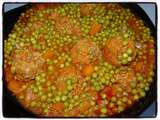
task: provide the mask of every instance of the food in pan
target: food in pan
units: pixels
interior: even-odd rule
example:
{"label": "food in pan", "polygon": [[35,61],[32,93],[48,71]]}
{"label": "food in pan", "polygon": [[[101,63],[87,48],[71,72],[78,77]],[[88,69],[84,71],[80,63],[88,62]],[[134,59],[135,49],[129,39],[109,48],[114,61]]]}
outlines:
{"label": "food in pan", "polygon": [[4,62],[5,78],[8,89],[15,95],[18,101],[27,109],[39,116],[48,117],[106,117],[115,115],[125,110],[145,96],[153,80],[155,64],[155,55],[154,38],[152,37],[150,29],[146,26],[144,22],[132,13],[129,9],[124,7],[119,4],[111,4],[106,4],[36,4],[32,5],[27,11],[21,14],[18,20],[15,24],[12,31],[4,42]]}

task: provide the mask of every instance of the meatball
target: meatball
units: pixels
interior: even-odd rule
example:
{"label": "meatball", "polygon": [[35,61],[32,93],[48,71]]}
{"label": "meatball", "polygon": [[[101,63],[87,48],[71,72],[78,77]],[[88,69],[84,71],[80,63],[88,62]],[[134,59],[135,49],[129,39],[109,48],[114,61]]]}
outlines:
{"label": "meatball", "polygon": [[55,22],[55,27],[59,33],[59,34],[64,35],[64,34],[73,35],[80,37],[82,34],[79,26],[75,24],[71,21],[72,20],[67,17],[62,16],[56,13],[53,13],[51,16],[51,20],[52,18]]}
{"label": "meatball", "polygon": [[129,63],[135,58],[136,52],[135,45],[134,41],[130,40],[126,41],[124,40],[120,37],[116,37],[108,39],[103,49],[103,54],[105,58],[106,61],[111,64],[115,66],[119,66],[128,64]]}
{"label": "meatball", "polygon": [[66,91],[67,87],[67,81],[70,82],[76,83],[77,82],[80,80],[81,80],[81,76],[79,75],[79,71],[76,70],[75,67],[71,66],[72,67],[68,67],[63,69],[59,71],[59,76],[55,82],[54,80],[57,90],[62,92],[63,90],[63,92]]}
{"label": "meatball", "polygon": [[73,59],[73,63],[81,65],[96,63],[100,60],[101,56],[101,52],[97,45],[92,41],[90,40],[82,40],[78,42],[73,46],[73,48],[71,50],[71,55]]}
{"label": "meatball", "polygon": [[42,70],[43,65],[45,61],[44,60],[41,56],[41,53],[28,49],[24,49],[26,50],[19,50],[14,53],[12,60],[12,65],[11,69],[12,71],[15,75],[16,79],[21,80],[29,80],[34,79],[36,74]]}
{"label": "meatball", "polygon": [[136,79],[134,71],[131,69],[127,69],[123,68],[120,72],[114,75],[115,79],[116,79],[116,83],[117,83],[121,86],[126,87],[130,87],[128,86],[132,83],[136,83]]}

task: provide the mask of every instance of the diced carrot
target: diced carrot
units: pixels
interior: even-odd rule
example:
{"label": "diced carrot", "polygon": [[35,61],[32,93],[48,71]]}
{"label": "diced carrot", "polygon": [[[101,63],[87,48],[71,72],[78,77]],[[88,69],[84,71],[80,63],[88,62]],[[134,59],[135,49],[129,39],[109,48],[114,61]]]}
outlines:
{"label": "diced carrot", "polygon": [[57,85],[57,89],[62,92],[66,90],[67,84],[65,82],[61,82]]}
{"label": "diced carrot", "polygon": [[110,99],[115,95],[115,91],[111,88],[109,87],[105,87],[103,91],[105,93],[106,93],[108,99]]}
{"label": "diced carrot", "polygon": [[93,96],[95,96],[97,93],[96,89],[93,87],[89,87],[88,91],[87,92]]}
{"label": "diced carrot", "polygon": [[72,108],[68,113],[69,116],[74,117],[78,116],[80,113],[80,107],[78,106],[76,106]]}
{"label": "diced carrot", "polygon": [[42,44],[45,42],[44,35],[42,33],[39,37],[38,42]]}
{"label": "diced carrot", "polygon": [[141,29],[139,29],[140,24],[137,22],[137,18],[133,17],[131,17],[128,19],[128,23],[129,27],[131,27],[135,32],[139,34],[143,33]]}
{"label": "diced carrot", "polygon": [[23,51],[20,55],[20,57],[22,60],[26,60],[28,56],[28,53],[24,51],[24,53]]}
{"label": "diced carrot", "polygon": [[74,86],[74,90],[72,92],[73,95],[79,95],[83,93],[82,86],[79,84],[75,84]]}
{"label": "diced carrot", "polygon": [[43,58],[46,59],[53,59],[54,55],[53,51],[49,50],[48,50],[43,54]]}
{"label": "diced carrot", "polygon": [[120,55],[124,48],[123,46],[123,42],[121,37],[117,36],[118,37],[115,37],[108,39],[103,49],[103,54],[105,58],[106,61],[115,66],[117,66],[117,67],[121,65],[118,59],[119,54]]}
{"label": "diced carrot", "polygon": [[104,56],[106,61],[111,64],[118,67],[119,65],[120,67],[120,65],[119,61],[118,61],[116,56],[110,52],[108,48],[106,48],[103,50],[103,54]]}
{"label": "diced carrot", "polygon": [[12,92],[16,94],[20,92],[21,92],[21,87],[23,83],[19,81],[15,80],[11,80],[13,81],[9,81],[8,85],[8,89],[12,91]]}
{"label": "diced carrot", "polygon": [[102,100],[100,94],[99,93],[95,96],[96,102],[98,105],[102,104]]}
{"label": "diced carrot", "polygon": [[102,25],[97,23],[98,22],[93,22],[91,26],[91,28],[89,32],[90,35],[94,35],[99,32],[101,31]]}
{"label": "diced carrot", "polygon": [[14,78],[14,77],[11,71],[11,66],[10,65],[6,65],[5,72],[5,78],[7,82],[13,80]]}
{"label": "diced carrot", "polygon": [[144,63],[142,62],[135,62],[137,63],[133,65],[133,68],[135,72],[139,72],[143,71]]}
{"label": "diced carrot", "polygon": [[91,5],[87,4],[81,4],[80,7],[80,12],[82,16],[85,16],[90,14],[91,10]]}
{"label": "diced carrot", "polygon": [[101,113],[100,109],[96,109],[95,112],[95,113],[98,117]]}
{"label": "diced carrot", "polygon": [[51,111],[52,109],[58,111],[63,111],[64,107],[64,104],[60,102],[56,103],[54,103],[54,104],[50,106]]}
{"label": "diced carrot", "polygon": [[30,89],[26,89],[25,94],[25,102],[28,103],[29,103],[33,100],[37,98],[37,94],[33,93],[34,92]]}
{"label": "diced carrot", "polygon": [[38,10],[42,10],[46,8],[46,5],[44,4],[36,4],[36,6]]}
{"label": "diced carrot", "polygon": [[92,74],[94,72],[94,68],[93,65],[89,64],[90,65],[87,65],[83,68],[82,73],[84,76],[88,76]]}
{"label": "diced carrot", "polygon": [[83,113],[88,110],[91,106],[91,105],[89,101],[84,101],[82,106],[80,110],[81,112],[82,113]]}

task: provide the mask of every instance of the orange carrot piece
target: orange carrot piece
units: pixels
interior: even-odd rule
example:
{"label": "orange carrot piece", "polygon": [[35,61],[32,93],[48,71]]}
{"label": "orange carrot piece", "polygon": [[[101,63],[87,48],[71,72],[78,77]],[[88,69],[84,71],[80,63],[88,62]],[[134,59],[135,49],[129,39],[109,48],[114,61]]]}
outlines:
{"label": "orange carrot piece", "polygon": [[80,12],[82,16],[86,16],[90,14],[91,10],[91,5],[87,4],[81,4],[80,7]]}
{"label": "orange carrot piece", "polygon": [[49,50],[48,50],[44,53],[43,58],[46,59],[51,59],[55,56],[54,55],[53,51]]}
{"label": "orange carrot piece", "polygon": [[23,83],[19,81],[13,80],[9,82],[8,85],[9,90],[10,90],[14,93],[16,94],[20,92],[22,90],[20,89]]}
{"label": "orange carrot piece", "polygon": [[6,65],[5,72],[5,78],[7,82],[8,82],[14,79],[14,76],[11,71],[11,66],[10,65]]}
{"label": "orange carrot piece", "polygon": [[99,32],[101,31],[102,25],[97,23],[98,22],[93,22],[91,26],[90,32],[89,33],[90,35],[94,35]]}
{"label": "orange carrot piece", "polygon": [[62,111],[64,108],[64,104],[60,102],[59,103],[55,103],[51,106],[50,107],[51,110]]}
{"label": "orange carrot piece", "polygon": [[87,101],[84,101],[82,106],[80,110],[81,113],[85,113],[91,106],[90,102],[86,100]]}
{"label": "orange carrot piece", "polygon": [[94,66],[92,65],[88,65],[84,67],[82,71],[82,73],[84,76],[88,76],[92,74],[94,70]]}

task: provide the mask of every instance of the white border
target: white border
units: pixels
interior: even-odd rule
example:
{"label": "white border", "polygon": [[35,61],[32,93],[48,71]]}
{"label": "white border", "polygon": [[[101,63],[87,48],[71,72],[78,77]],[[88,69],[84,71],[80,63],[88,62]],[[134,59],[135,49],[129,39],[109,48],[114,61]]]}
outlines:
{"label": "white border", "polygon": [[[156,0],[7,0],[3,1],[5,0],[0,0],[0,24],[1,22],[0,28],[0,32],[1,30],[0,35],[0,78],[2,78],[2,49],[3,48],[2,43],[2,16],[1,18],[2,14],[2,6],[4,2],[156,2],[157,4],[157,15],[158,17],[159,18],[160,8],[159,10],[160,5],[160,1]],[[155,120],[160,120],[160,105],[159,103],[160,99],[159,92],[160,94],[159,90],[160,92],[160,87],[159,88],[158,86],[160,86],[160,82],[159,83],[160,77],[160,67],[159,69],[160,62],[158,61],[160,56],[159,50],[160,42],[159,37],[160,39],[160,34],[159,35],[158,33],[160,33],[159,28],[160,28],[159,20],[158,18],[157,24],[158,32],[157,31],[158,36],[157,39],[157,53],[158,51],[157,58],[157,85],[158,83],[157,87],[158,91],[157,90],[158,96],[157,95],[158,99],[157,101],[158,103],[157,110],[157,117],[155,118],[142,118],[145,119],[150,120],[157,119]],[[0,107],[0,119],[18,119],[16,118],[4,118],[2,114],[2,79],[0,82],[0,104],[1,102]],[[25,119],[30,119],[28,118],[22,118]],[[84,118],[83,120],[88,120]],[[93,120],[93,118],[89,118],[91,119]],[[97,119],[101,119],[103,118],[99,118]],[[64,119],[62,118],[61,118],[62,120]],[[34,118],[29,118],[32,119]],[[125,120],[124,117],[123,119]],[[135,119],[130,119],[133,120]],[[94,119],[96,119],[95,117]]]}

